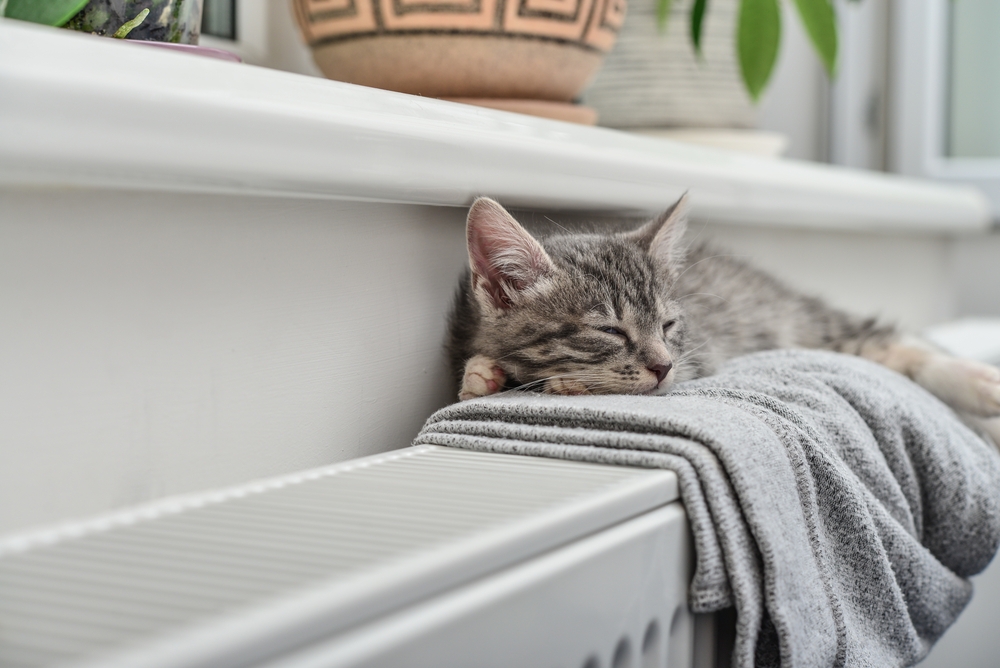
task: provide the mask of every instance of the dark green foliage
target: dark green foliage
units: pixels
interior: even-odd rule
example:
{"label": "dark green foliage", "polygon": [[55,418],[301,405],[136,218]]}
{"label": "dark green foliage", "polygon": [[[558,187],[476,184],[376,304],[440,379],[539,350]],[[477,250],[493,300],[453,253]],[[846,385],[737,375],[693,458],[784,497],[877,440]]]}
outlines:
{"label": "dark green foliage", "polygon": [[[752,98],[756,101],[766,86],[774,68],[780,43],[781,23],[779,0],[740,0],[739,17],[736,39],[741,74],[745,85]],[[838,44],[835,11],[831,0],[793,0],[812,43],[830,76],[835,75]],[[693,0],[690,16],[690,34],[694,50],[698,57],[702,55],[701,40],[709,0]],[[657,21],[661,32],[665,29],[674,0],[657,0]]]}
{"label": "dark green foliage", "polygon": [[658,26],[661,32],[665,30],[672,6],[673,0],[657,0],[657,20]]}
{"label": "dark green foliage", "polygon": [[691,29],[691,38],[696,54],[701,55],[701,41],[702,29],[705,12],[707,8],[707,0],[695,0],[692,10],[690,27]]}
{"label": "dark green foliage", "polygon": [[8,0],[3,16],[7,17],[57,27],[65,24],[87,4],[88,0]]}
{"label": "dark green foliage", "polygon": [[807,32],[829,75],[833,76],[835,70],[837,50],[837,41],[836,22],[834,10],[830,0],[794,0]]}
{"label": "dark green foliage", "polygon": [[737,36],[737,48],[741,70],[746,88],[755,102],[759,97],[771,75],[777,56],[780,41],[781,25],[780,9],[777,0],[742,0],[739,14]]}

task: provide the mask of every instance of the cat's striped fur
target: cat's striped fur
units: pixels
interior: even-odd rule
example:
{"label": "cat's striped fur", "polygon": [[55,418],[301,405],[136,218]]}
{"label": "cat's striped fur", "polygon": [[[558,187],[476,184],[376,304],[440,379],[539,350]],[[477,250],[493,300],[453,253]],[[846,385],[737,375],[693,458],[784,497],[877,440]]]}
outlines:
{"label": "cat's striped fur", "polygon": [[862,355],[909,375],[958,409],[980,415],[1000,415],[1000,370],[943,355],[923,343],[902,338],[893,327],[831,308],[818,299],[799,294],[766,273],[704,244],[685,249],[682,237],[686,226],[685,199],[637,231],[611,234],[565,234],[535,240],[498,203],[482,197],[470,209],[468,224],[470,269],[461,280],[451,320],[448,350],[462,398],[481,396],[512,386],[562,394],[601,393],[662,393],[675,381],[711,374],[724,361],[737,355],[775,348],[817,348]]}

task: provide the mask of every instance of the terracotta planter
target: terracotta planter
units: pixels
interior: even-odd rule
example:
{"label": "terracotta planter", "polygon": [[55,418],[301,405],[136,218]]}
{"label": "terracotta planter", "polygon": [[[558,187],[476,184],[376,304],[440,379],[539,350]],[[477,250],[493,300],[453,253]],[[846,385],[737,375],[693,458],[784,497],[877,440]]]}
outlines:
{"label": "terracotta planter", "polygon": [[576,98],[597,72],[604,55],[611,49],[624,18],[626,0],[292,0],[303,36],[312,49],[315,60],[326,76],[338,80],[421,95],[447,98],[528,99],[567,103]]}

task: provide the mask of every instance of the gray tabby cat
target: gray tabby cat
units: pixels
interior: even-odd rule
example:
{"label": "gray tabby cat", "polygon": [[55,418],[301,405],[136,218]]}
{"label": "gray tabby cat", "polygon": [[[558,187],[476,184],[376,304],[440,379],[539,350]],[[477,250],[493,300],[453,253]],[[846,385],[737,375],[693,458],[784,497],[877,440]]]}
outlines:
{"label": "gray tabby cat", "polygon": [[895,329],[833,309],[817,299],[800,295],[772,277],[732,257],[717,254],[704,244],[685,249],[681,242],[686,226],[686,197],[637,231],[611,234],[568,234],[536,240],[497,202],[481,197],[470,207],[467,225],[470,270],[462,279],[450,323],[449,350],[452,367],[461,385],[459,399],[485,396],[513,386],[558,394],[661,394],[674,382],[712,374],[723,361],[738,355],[775,348],[817,348],[859,355],[905,374],[960,411],[984,417],[1000,415],[1000,369],[942,354],[919,340],[903,338]]}

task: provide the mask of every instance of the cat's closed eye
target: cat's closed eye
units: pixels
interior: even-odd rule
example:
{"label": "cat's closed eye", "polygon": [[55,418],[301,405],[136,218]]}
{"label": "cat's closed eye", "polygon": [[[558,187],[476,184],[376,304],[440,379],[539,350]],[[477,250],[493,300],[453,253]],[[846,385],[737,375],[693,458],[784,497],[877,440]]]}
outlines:
{"label": "cat's closed eye", "polygon": [[675,325],[677,321],[675,320],[670,320],[663,324],[663,332],[666,333]]}
{"label": "cat's closed eye", "polygon": [[615,327],[607,326],[605,327],[597,327],[598,331],[620,337],[624,340],[628,340],[628,335],[622,330]]}

